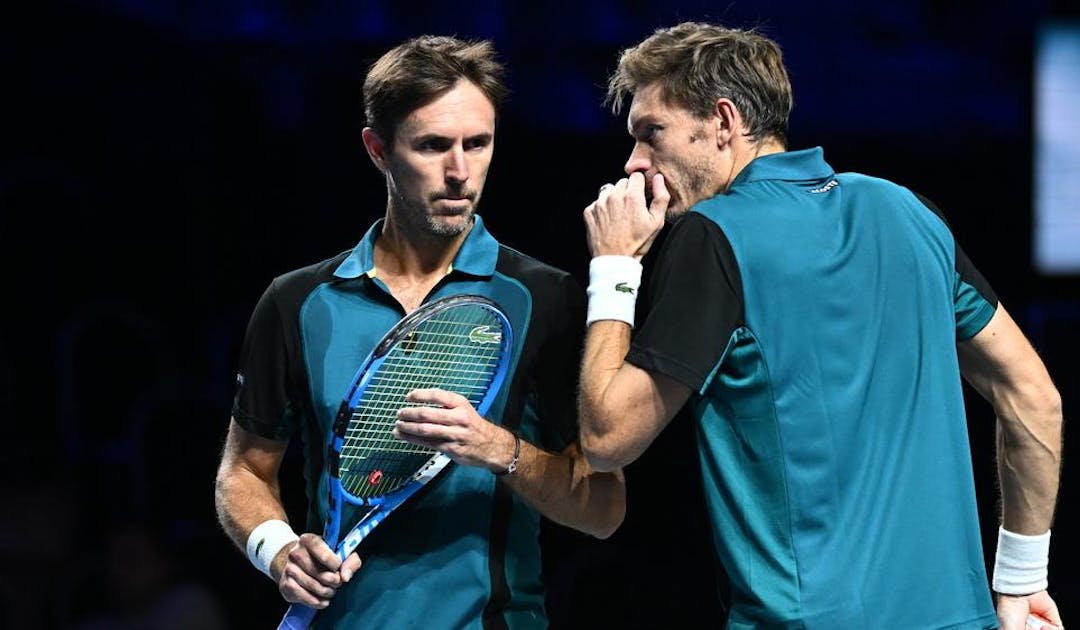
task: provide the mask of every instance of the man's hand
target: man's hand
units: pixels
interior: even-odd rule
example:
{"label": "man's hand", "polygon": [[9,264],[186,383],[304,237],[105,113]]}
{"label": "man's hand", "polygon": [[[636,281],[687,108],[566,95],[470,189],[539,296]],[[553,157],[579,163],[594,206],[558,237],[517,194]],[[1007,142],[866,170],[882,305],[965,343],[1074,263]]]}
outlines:
{"label": "man's hand", "polygon": [[635,172],[628,178],[624,178],[615,183],[602,185],[597,199],[584,210],[584,216],[590,250],[593,256],[608,255],[618,255],[633,256],[639,260],[648,250],[663,225],[670,196],[661,174],[654,175],[652,182],[652,202],[646,206],[645,177],[641,172]]}
{"label": "man's hand", "polygon": [[1045,590],[1026,596],[1020,596],[998,595],[997,613],[1002,630],[1052,630],[1052,626],[1047,626],[1044,621],[1042,628],[1031,628],[1026,625],[1030,613],[1036,615],[1055,625],[1059,628],[1064,628],[1059,612],[1055,603]]}
{"label": "man's hand", "polygon": [[398,419],[392,434],[398,439],[445,453],[454,461],[462,465],[487,468],[493,471],[505,470],[512,457],[514,449],[514,437],[509,431],[490,422],[478,414],[468,400],[459,394],[439,389],[420,389],[410,392],[406,397],[407,401],[421,405],[433,405],[403,408],[398,413]]}
{"label": "man's hand", "polygon": [[293,545],[284,547],[272,562],[271,571],[277,578],[279,591],[287,602],[303,604],[311,608],[322,609],[328,606],[330,600],[341,586],[349,581],[362,564],[359,556],[353,552],[343,563],[322,538],[312,533],[304,533]]}

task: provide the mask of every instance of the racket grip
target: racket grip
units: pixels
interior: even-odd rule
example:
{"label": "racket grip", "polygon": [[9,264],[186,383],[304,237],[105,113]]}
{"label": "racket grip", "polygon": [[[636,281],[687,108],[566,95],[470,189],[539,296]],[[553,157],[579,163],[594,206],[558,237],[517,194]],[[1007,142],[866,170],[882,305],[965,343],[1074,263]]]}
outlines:
{"label": "racket grip", "polygon": [[279,625],[277,630],[307,630],[317,612],[317,610],[298,603],[291,604]]}

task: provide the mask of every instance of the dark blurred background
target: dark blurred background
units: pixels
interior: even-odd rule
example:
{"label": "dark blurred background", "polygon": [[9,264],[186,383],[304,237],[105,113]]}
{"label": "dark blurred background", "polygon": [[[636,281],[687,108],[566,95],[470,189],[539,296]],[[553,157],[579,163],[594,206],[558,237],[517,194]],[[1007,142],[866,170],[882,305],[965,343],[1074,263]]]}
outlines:
{"label": "dark blurred background", "polygon": [[[584,278],[587,260],[580,214],[600,183],[618,177],[630,147],[624,121],[601,108],[603,85],[619,51],[657,28],[691,18],[759,28],[782,43],[795,88],[790,147],[822,145],[832,166],[894,179],[930,197],[945,211],[958,239],[1042,353],[1064,397],[1067,418],[1080,402],[1080,273],[1044,275],[1033,264],[1036,36],[1047,23],[1076,24],[1077,4],[1031,1],[779,2],[599,1],[517,3],[351,2],[86,0],[9,3],[0,15],[3,70],[0,105],[0,250],[6,306],[0,336],[0,401],[3,516],[0,527],[0,628],[113,628],[146,612],[145,628],[268,628],[285,610],[274,589],[227,540],[213,518],[212,481],[227,423],[239,345],[251,309],[272,276],[350,248],[385,208],[385,186],[362,149],[360,87],[368,63],[404,38],[425,33],[491,38],[509,66],[512,95],[502,113],[494,162],[480,211],[497,238]],[[702,508],[685,427],[675,424],[643,459],[629,468],[630,508],[626,526],[604,544],[552,527],[545,534],[553,627],[717,627],[720,613]],[[1071,623],[1080,623],[1080,569],[1076,569],[1079,479],[1068,453],[1050,567],[1052,591]],[[992,412],[968,389],[973,460],[989,559],[996,536]],[[304,501],[295,476],[283,488],[292,510]],[[1080,446],[1069,430],[1067,452]]]}

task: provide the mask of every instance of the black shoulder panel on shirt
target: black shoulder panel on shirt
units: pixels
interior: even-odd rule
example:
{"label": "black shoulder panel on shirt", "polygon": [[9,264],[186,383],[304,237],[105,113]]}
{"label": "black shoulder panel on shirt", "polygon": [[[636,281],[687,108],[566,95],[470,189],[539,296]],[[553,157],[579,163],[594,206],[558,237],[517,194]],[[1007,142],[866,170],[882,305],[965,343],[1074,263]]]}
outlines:
{"label": "black shoulder panel on shirt", "polygon": [[690,212],[677,220],[663,236],[662,242],[654,245],[645,261],[637,324],[627,360],[643,369],[668,375],[698,392],[721,359],[734,332],[746,322],[740,270],[731,243],[718,225],[700,213]]}
{"label": "black shoulder panel on shirt", "polygon": [[[970,260],[953,234],[953,239],[955,247],[955,269],[962,281],[972,286],[988,302],[996,306],[998,302],[998,297],[988,282]],[[943,212],[928,198],[916,192],[912,191],[919,201],[943,221],[951,233],[951,227]]]}

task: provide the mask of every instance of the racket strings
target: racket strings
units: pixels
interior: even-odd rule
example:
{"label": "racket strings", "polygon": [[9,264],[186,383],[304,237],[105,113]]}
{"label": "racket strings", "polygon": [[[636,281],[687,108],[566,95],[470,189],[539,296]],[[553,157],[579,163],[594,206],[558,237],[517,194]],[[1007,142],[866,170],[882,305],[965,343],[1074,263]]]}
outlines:
{"label": "racket strings", "polygon": [[356,411],[347,428],[341,453],[341,478],[344,489],[355,497],[366,498],[390,492],[405,484],[436,452],[430,449],[398,440],[391,433],[399,410],[405,407],[422,405],[405,401],[405,395],[415,389],[438,388],[459,393],[475,406],[479,404],[493,379],[502,353],[501,336],[504,332],[501,321],[481,306],[458,308],[422,322],[410,333],[402,337],[387,353],[383,363],[366,387],[355,407]]}

